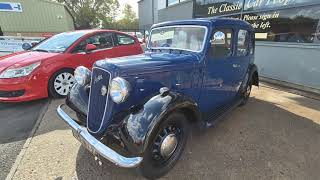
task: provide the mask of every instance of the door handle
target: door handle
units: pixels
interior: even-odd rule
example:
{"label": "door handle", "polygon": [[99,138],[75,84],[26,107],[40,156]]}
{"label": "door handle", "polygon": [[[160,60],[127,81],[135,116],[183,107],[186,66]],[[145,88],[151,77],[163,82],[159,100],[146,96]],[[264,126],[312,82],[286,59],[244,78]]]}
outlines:
{"label": "door handle", "polygon": [[233,66],[232,64],[233,68],[238,68],[242,67],[238,64],[233,64]]}

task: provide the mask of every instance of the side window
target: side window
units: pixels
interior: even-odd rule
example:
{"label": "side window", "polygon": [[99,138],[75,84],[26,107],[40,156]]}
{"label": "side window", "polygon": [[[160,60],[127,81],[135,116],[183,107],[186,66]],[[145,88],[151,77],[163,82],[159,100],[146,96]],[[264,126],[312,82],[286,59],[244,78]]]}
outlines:
{"label": "side window", "polygon": [[116,39],[117,45],[130,45],[135,43],[135,41],[132,37],[125,35],[121,34],[117,34],[115,35]]}
{"label": "side window", "polygon": [[97,46],[97,50],[99,49],[103,49],[110,48],[114,46],[113,38],[111,33],[101,33],[92,36],[84,40],[78,44],[79,45],[75,47],[73,51],[75,53],[81,52],[85,52],[86,45],[88,44],[92,44],[96,46]]}
{"label": "side window", "polygon": [[250,40],[249,36],[249,32],[246,30],[242,30],[240,29],[238,33],[237,51],[237,56],[247,56],[250,51],[249,48],[249,40]]}
{"label": "side window", "polygon": [[232,29],[219,29],[215,31],[214,32],[211,41],[211,48],[209,52],[210,52],[210,56],[213,58],[223,58],[232,56],[232,45],[233,33]]}

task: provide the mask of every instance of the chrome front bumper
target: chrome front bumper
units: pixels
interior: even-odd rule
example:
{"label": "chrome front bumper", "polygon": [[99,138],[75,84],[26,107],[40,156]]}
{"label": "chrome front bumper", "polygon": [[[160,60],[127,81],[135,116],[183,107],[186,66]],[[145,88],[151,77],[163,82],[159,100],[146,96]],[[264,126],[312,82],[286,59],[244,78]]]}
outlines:
{"label": "chrome front bumper", "polygon": [[143,158],[141,157],[134,157],[128,158],[121,155],[116,152],[102,143],[94,137],[88,132],[86,128],[79,125],[67,114],[63,111],[62,106],[64,105],[60,105],[57,109],[57,112],[61,119],[63,120],[72,128],[74,135],[83,144],[94,154],[98,154],[112,162],[118,166],[128,168],[136,167],[142,162]]}

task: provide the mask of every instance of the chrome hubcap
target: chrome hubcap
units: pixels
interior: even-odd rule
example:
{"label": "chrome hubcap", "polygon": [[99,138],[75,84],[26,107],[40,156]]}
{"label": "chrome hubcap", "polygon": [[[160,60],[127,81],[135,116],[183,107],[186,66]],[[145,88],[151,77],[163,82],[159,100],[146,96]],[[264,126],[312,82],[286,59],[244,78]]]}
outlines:
{"label": "chrome hubcap", "polygon": [[70,73],[65,72],[60,74],[56,77],[56,78],[54,82],[54,88],[55,90],[59,95],[66,96],[69,92],[72,86],[74,85],[75,81],[74,76]]}
{"label": "chrome hubcap", "polygon": [[180,128],[176,127],[173,125],[169,125],[160,132],[159,133],[156,138],[154,144],[152,152],[153,159],[159,162],[159,163],[167,161],[175,152],[178,148],[180,139],[182,134],[181,135],[182,131],[181,132]]}
{"label": "chrome hubcap", "polygon": [[178,141],[175,134],[172,133],[172,134],[167,135],[162,142],[160,148],[160,154],[164,157],[168,157],[172,155],[172,154],[175,150],[178,144]]}

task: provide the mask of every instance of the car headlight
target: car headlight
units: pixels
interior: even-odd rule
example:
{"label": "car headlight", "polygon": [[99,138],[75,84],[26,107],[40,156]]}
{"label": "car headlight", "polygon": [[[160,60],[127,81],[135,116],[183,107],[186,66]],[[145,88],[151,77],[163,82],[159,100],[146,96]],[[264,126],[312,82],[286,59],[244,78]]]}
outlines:
{"label": "car headlight", "polygon": [[129,82],[122,78],[118,77],[117,77],[112,80],[109,89],[110,87],[110,91],[109,93],[111,98],[114,102],[118,104],[124,102],[127,98],[129,96],[130,86]]}
{"label": "car headlight", "polygon": [[83,86],[89,84],[91,80],[91,71],[87,68],[83,66],[79,66],[79,68],[78,66],[74,72],[74,76],[77,83]]}
{"label": "car headlight", "polygon": [[23,77],[28,75],[35,69],[39,66],[40,66],[41,62],[39,62],[26,66],[18,68],[10,68],[6,70],[2,73],[1,72],[0,78],[4,79],[9,78],[14,78]]}

